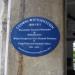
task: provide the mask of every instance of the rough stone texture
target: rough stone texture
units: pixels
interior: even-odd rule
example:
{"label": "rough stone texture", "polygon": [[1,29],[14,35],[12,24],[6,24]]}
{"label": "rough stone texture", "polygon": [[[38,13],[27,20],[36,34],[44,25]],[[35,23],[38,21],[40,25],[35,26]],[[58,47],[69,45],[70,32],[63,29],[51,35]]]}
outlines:
{"label": "rough stone texture", "polygon": [[[5,12],[4,14],[5,10],[5,4],[3,0],[0,0],[0,75],[3,75],[4,71],[4,59],[5,53],[5,49],[3,50],[2,46],[3,42],[5,42],[5,38],[3,41],[3,29],[4,25],[3,27],[4,23],[3,25],[4,20]],[[4,47],[5,47],[5,43],[4,43]],[[6,29],[6,28],[5,27],[5,29]],[[6,33],[5,34],[6,36]]]}
{"label": "rough stone texture", "polygon": [[63,0],[12,0],[11,5],[11,13],[10,17],[11,15],[10,19],[8,17],[8,21],[9,19],[10,21],[10,32],[11,30],[15,24],[22,20],[23,19],[27,17],[36,16],[42,16],[47,18],[51,20],[56,24],[59,29],[61,36],[60,42],[58,46],[57,46],[55,50],[47,55],[39,57],[30,57],[23,55],[22,55],[17,52],[16,51],[10,42],[8,42],[9,46],[8,47],[8,71],[7,69],[8,74],[6,75],[63,75],[63,50],[64,52],[63,43],[64,45],[63,38],[63,21],[64,23],[63,18]]}

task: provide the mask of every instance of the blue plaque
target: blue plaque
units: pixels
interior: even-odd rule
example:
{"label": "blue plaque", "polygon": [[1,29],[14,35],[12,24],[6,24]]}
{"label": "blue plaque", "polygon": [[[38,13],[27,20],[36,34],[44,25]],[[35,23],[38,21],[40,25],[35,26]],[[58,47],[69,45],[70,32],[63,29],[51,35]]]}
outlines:
{"label": "blue plaque", "polygon": [[33,56],[33,57],[37,56],[41,56],[49,53],[54,50],[59,42],[60,38],[60,34],[58,29],[54,23],[47,19],[42,17],[32,17],[28,18],[24,20],[19,23],[13,28],[11,33],[10,36],[11,42],[16,50],[25,55],[29,56]]}

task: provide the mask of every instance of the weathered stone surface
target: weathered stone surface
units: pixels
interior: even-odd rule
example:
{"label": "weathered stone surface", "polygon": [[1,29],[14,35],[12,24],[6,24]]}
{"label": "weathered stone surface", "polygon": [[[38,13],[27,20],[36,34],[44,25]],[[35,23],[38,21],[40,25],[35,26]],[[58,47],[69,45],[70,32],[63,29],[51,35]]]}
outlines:
{"label": "weathered stone surface", "polygon": [[[4,1],[2,0],[0,0],[0,75],[3,75],[4,71],[4,57],[5,53],[2,47],[3,41],[2,42],[3,38],[3,27],[4,17],[3,19],[4,15],[4,11],[5,13],[4,9],[5,9],[4,5]],[[5,40],[4,39],[4,41],[5,41]]]}
{"label": "weathered stone surface", "polygon": [[59,29],[61,36],[60,42],[59,44],[53,52],[48,54],[48,55],[43,56],[39,57],[30,57],[23,55],[22,55],[17,52],[16,51],[10,42],[8,41],[9,46],[8,47],[8,71],[7,69],[8,74],[6,75],[63,75],[63,50],[64,52],[63,43],[64,43],[63,40],[63,21],[64,23],[63,18],[63,0],[12,0],[11,3],[11,12],[9,20],[10,20],[10,32],[11,30],[15,24],[22,20],[23,19],[27,17],[36,16],[42,16],[47,18],[51,20],[56,24]]}

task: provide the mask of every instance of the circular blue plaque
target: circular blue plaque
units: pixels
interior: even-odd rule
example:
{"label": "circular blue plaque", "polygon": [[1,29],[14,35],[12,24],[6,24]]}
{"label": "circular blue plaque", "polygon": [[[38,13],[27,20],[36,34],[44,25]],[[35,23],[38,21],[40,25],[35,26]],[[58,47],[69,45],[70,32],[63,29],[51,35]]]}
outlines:
{"label": "circular blue plaque", "polygon": [[14,48],[16,48],[20,53],[30,56],[35,56],[33,57],[37,56],[41,56],[47,54],[52,51],[55,49],[53,48],[57,48],[56,47],[59,42],[60,38],[60,34],[58,29],[53,22],[52,22],[45,18],[41,17],[32,17],[28,18],[24,20],[19,23],[13,28],[10,36],[11,42],[13,44]]}

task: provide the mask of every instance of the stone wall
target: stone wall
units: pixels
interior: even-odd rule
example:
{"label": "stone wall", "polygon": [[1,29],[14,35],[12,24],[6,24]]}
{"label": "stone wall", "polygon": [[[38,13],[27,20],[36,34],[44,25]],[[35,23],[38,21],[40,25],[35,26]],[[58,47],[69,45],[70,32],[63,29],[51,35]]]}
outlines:
{"label": "stone wall", "polygon": [[[11,0],[10,10],[11,8],[10,15],[8,17],[9,22],[8,25],[10,26],[7,26],[11,29],[7,29],[11,31],[11,30],[14,26],[17,23],[23,19],[28,17],[35,16],[42,16],[47,18],[55,23],[59,29],[61,36],[60,41],[58,45],[53,52],[52,52],[47,55],[39,57],[29,57],[21,54],[16,51],[10,42],[9,40],[6,45],[8,45],[7,49],[8,51],[8,62],[7,67],[8,65],[7,71],[7,75],[63,75],[64,70],[63,69],[64,61],[63,63],[64,49],[64,37],[63,39],[64,31],[64,25],[63,10],[63,0]],[[8,34],[7,35],[9,38]]]}

